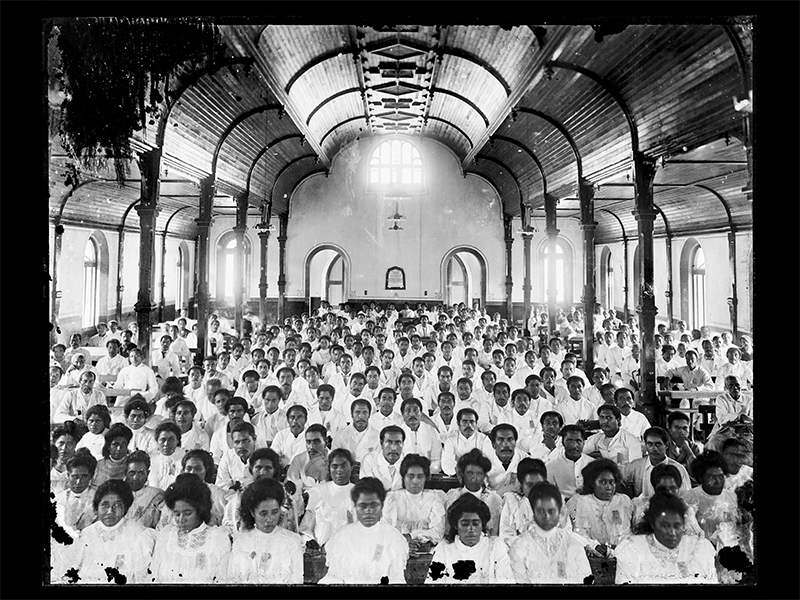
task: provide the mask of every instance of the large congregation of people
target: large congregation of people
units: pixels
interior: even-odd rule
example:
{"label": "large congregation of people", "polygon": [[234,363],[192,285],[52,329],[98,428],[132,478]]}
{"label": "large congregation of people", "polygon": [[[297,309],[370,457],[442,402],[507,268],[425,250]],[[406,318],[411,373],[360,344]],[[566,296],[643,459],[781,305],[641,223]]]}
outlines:
{"label": "large congregation of people", "polygon": [[[51,495],[55,508],[50,550],[52,583],[219,583],[258,584],[404,584],[410,562],[429,556],[426,584],[591,583],[596,559],[615,563],[615,583],[730,583],[746,580],[747,571],[730,565],[752,565],[754,506],[752,455],[753,389],[753,342],[747,335],[735,341],[729,332],[689,331],[681,320],[673,332],[661,323],[654,333],[657,378],[664,389],[714,391],[694,403],[714,406],[708,428],[685,398],[669,408],[663,421],[650,418],[641,410],[639,325],[599,306],[586,320],[580,309],[559,310],[554,332],[538,307],[521,327],[463,305],[426,307],[362,305],[361,310],[323,305],[315,311],[269,326],[252,317],[236,332],[227,319],[212,314],[201,362],[194,363],[198,325],[183,312],[174,322],[162,324],[152,350],[135,347],[137,328],[101,323],[85,347],[79,333],[52,347],[50,367]],[[594,369],[584,372],[578,346],[588,326],[594,333]],[[325,562],[320,577],[309,577],[303,555]]]}

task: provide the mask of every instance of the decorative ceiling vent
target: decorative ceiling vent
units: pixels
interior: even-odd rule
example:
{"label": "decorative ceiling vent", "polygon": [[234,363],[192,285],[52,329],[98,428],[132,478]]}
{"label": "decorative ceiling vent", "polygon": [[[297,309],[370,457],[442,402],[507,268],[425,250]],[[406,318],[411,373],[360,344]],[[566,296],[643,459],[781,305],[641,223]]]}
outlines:
{"label": "decorative ceiling vent", "polygon": [[420,86],[403,83],[386,83],[370,88],[373,91],[388,94],[395,96],[400,96],[413,93],[424,89]]}
{"label": "decorative ceiling vent", "polygon": [[[384,99],[382,105],[386,109],[409,109],[412,103],[410,99]],[[376,103],[370,103],[380,105],[380,101]]]}
{"label": "decorative ceiling vent", "polygon": [[381,76],[388,79],[411,79],[414,75],[414,71],[410,70],[401,70],[394,69],[390,70],[384,70],[380,72]]}
{"label": "decorative ceiling vent", "polygon": [[404,32],[415,33],[419,31],[419,25],[383,25],[374,27],[375,30],[381,32]]}
{"label": "decorative ceiling vent", "polygon": [[373,53],[394,60],[402,60],[425,54],[425,52],[405,45],[401,43],[397,43],[378,50],[374,50]]}
{"label": "decorative ceiling vent", "polygon": [[418,115],[411,114],[407,113],[386,113],[374,115],[377,118],[384,119],[392,121],[406,121],[406,120],[418,118]]}

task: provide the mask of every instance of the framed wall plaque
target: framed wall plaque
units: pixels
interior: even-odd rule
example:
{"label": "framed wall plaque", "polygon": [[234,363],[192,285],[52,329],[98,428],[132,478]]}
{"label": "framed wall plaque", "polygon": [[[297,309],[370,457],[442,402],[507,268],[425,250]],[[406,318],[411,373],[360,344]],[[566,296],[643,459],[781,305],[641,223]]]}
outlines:
{"label": "framed wall plaque", "polygon": [[386,277],[386,283],[385,290],[406,290],[406,282],[404,270],[398,266],[393,266],[387,270]]}

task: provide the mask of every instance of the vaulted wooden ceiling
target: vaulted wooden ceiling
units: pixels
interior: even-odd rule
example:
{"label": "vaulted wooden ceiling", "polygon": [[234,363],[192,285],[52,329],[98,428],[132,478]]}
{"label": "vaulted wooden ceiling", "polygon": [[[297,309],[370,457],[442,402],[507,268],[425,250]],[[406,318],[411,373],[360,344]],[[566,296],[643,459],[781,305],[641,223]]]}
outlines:
{"label": "vaulted wooden ceiling", "polygon": [[[174,215],[170,231],[192,237],[199,203],[196,181],[215,172],[217,213],[233,210],[233,197],[246,192],[253,211],[268,202],[274,215],[286,212],[294,189],[308,176],[328,171],[339,149],[360,137],[401,134],[437,140],[451,149],[461,162],[463,171],[483,177],[498,190],[506,216],[519,217],[527,204],[535,220],[543,215],[544,192],[558,196],[559,219],[578,215],[577,194],[579,175],[596,185],[597,241],[601,243],[636,236],[631,172],[634,147],[660,160],[653,194],[661,215],[656,222],[656,233],[683,233],[749,227],[752,221],[743,114],[735,109],[733,101],[746,99],[751,88],[751,54],[749,26],[726,21],[713,24],[624,24],[605,30],[583,24],[502,27],[481,25],[376,27],[344,25],[229,24],[218,26],[227,48],[226,59],[199,72],[187,70],[176,77],[172,108],[160,126],[150,127],[135,142],[143,149],[163,144],[161,228]],[[133,164],[129,185],[121,189],[101,174],[72,193],[65,205],[63,190],[54,182],[50,213],[118,226],[127,207],[138,198],[138,175]],[[62,181],[64,157],[54,142],[50,180]]]}

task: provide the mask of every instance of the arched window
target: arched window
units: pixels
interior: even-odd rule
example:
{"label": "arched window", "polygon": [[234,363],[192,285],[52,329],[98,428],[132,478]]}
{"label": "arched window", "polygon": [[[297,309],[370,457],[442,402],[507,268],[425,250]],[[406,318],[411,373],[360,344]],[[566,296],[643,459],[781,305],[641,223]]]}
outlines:
{"label": "arched window", "polygon": [[606,258],[605,267],[606,276],[605,299],[606,306],[609,308],[614,308],[614,274],[612,256],[610,252],[609,252]]}
{"label": "arched window", "polygon": [[699,328],[705,324],[706,316],[706,310],[705,293],[706,289],[705,280],[705,268],[706,266],[703,249],[698,245],[695,250],[692,260],[692,267],[691,271],[692,279],[692,314],[695,328]]}
{"label": "arched window", "polygon": [[[566,301],[572,302],[573,294],[572,286],[573,280],[573,271],[572,252],[571,248],[562,238],[558,238],[556,242],[556,258],[555,262],[556,280],[556,303],[562,303]],[[539,270],[542,274],[542,279],[543,301],[546,303],[549,297],[548,291],[549,281],[549,263],[548,259],[550,247],[549,241],[544,240],[540,248],[539,258],[539,262],[543,267]]]}
{"label": "arched window", "polygon": [[90,327],[97,323],[98,271],[98,250],[94,240],[91,236],[87,241],[85,248],[84,263],[83,306],[82,323],[84,327]]}
{"label": "arched window", "polygon": [[407,141],[396,139],[381,142],[374,150],[369,160],[369,176],[368,180],[370,189],[377,189],[399,185],[407,189],[420,188],[423,183],[422,156],[414,145]]}
{"label": "arched window", "polygon": [[[237,248],[237,242],[235,233],[231,231],[221,236],[217,244],[217,268],[216,279],[217,301],[233,304],[234,300],[235,280],[236,271],[235,267]],[[250,281],[251,251],[249,239],[245,235],[243,246],[243,263],[244,291],[243,300],[247,300],[248,296],[247,292],[248,286],[247,282]]]}
{"label": "arched window", "polygon": [[180,309],[183,308],[187,300],[187,291],[188,287],[187,283],[189,270],[189,257],[183,243],[178,248],[178,258],[176,263],[175,280],[176,289],[175,290],[175,307],[176,315],[179,314]]}

